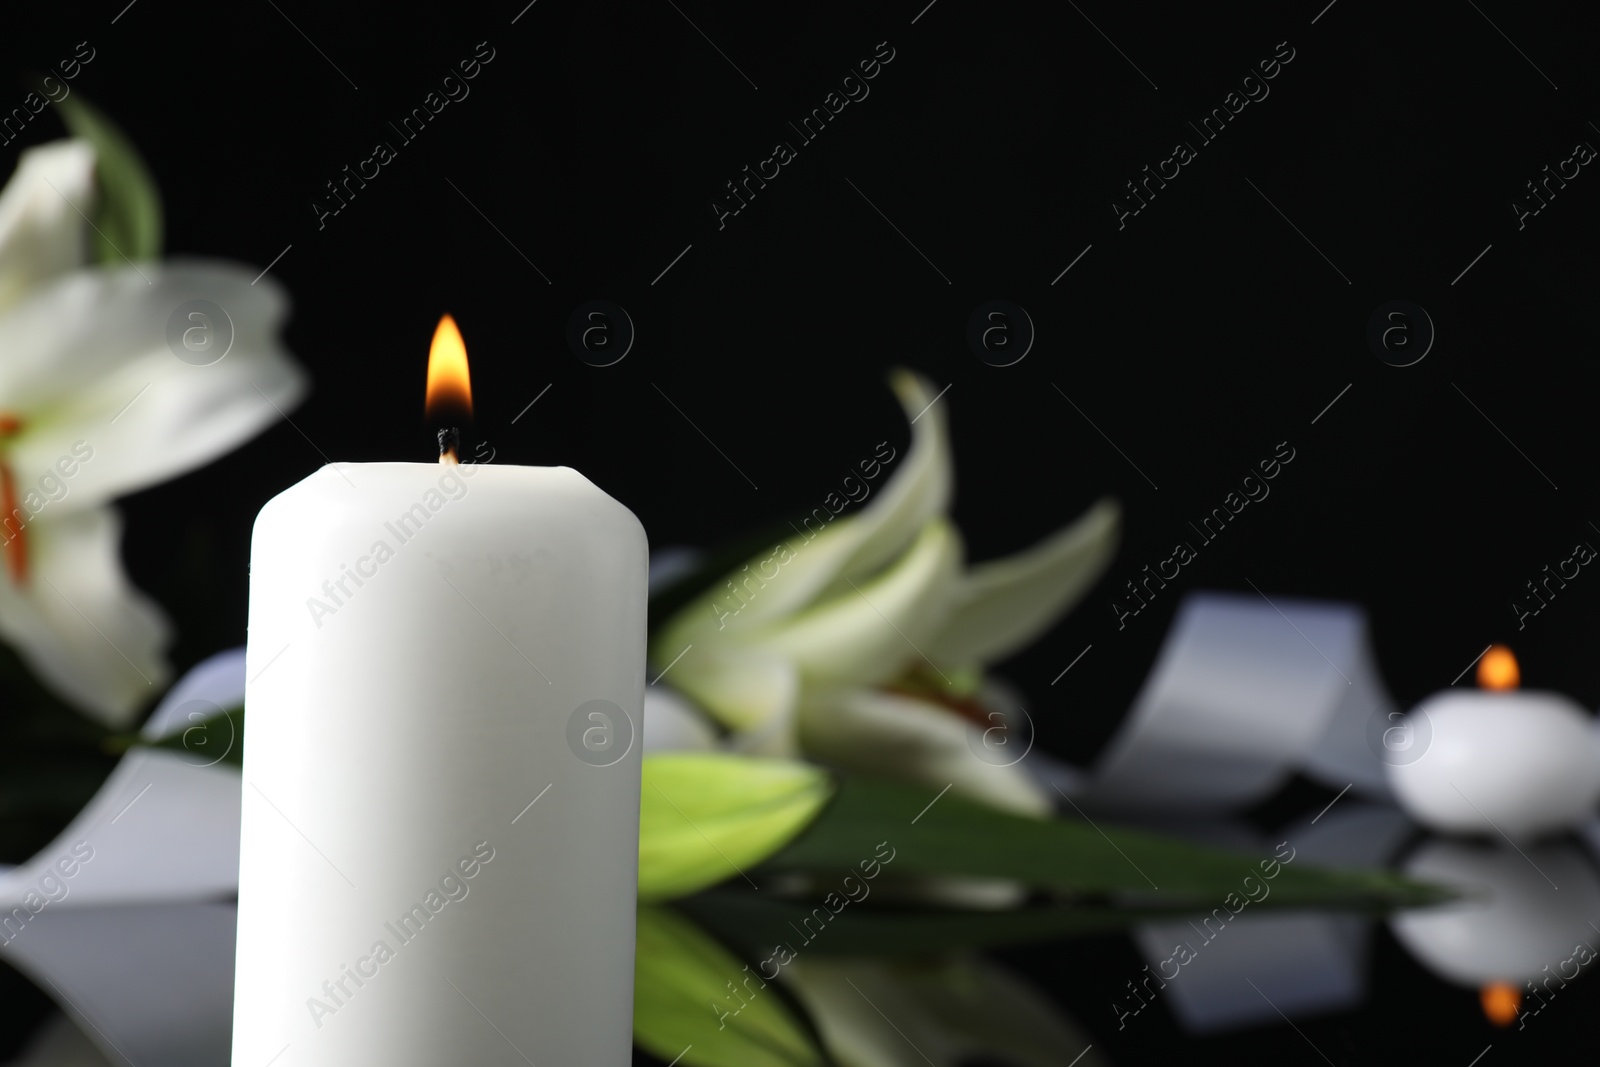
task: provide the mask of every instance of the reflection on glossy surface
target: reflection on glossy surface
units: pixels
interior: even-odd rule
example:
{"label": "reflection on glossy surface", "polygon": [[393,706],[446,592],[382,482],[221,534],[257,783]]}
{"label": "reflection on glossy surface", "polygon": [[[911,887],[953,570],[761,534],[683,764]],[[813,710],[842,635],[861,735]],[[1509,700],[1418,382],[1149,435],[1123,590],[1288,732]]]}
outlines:
{"label": "reflection on glossy surface", "polygon": [[[1522,850],[1435,840],[1423,846],[1403,864],[1405,874],[1459,888],[1468,896],[1455,903],[1399,914],[1389,920],[1392,931],[1413,956],[1443,979],[1475,989],[1496,981],[1523,984],[1560,975],[1562,962],[1573,958],[1575,946],[1600,942],[1590,919],[1600,913],[1600,882],[1591,857],[1571,844],[1551,844]],[[1570,979],[1578,973],[1568,966],[1563,976]]]}
{"label": "reflection on glossy surface", "polygon": [[[1355,1009],[1365,1000],[1370,920],[1357,915],[1301,912],[1290,914],[1240,915],[1230,924],[1228,938],[1202,943],[1187,922],[1153,923],[1138,927],[1132,935],[1153,974],[1171,953],[1174,941],[1186,939],[1201,950],[1176,980],[1165,983],[1159,995],[1166,1008],[1188,1033],[1216,1034],[1248,1027],[1280,1024],[1284,1016],[1297,1019]],[[1346,797],[1271,836],[1292,843],[1298,862],[1331,867],[1384,867],[1415,827],[1399,810]],[[1247,852],[1270,853],[1271,841],[1237,824],[1191,825],[1189,837]],[[1119,1004],[1130,1006],[1127,990],[1117,989]],[[1166,826],[1169,832],[1182,833],[1180,826]]]}
{"label": "reflection on glossy surface", "polygon": [[1518,988],[1510,982],[1491,982],[1480,989],[1480,1003],[1485,1016],[1494,1026],[1505,1027],[1514,1022],[1519,1012],[1522,996]]}
{"label": "reflection on glossy surface", "polygon": [[8,1062],[7,1067],[110,1067],[110,1062],[75,1024],[67,1016],[58,1013],[49,1018],[32,1037],[16,1058]]}
{"label": "reflection on glossy surface", "polygon": [[109,1061],[166,1067],[216,1067],[229,1061],[236,910],[232,903],[174,902],[63,909],[42,913],[8,949],[6,959],[52,997]]}

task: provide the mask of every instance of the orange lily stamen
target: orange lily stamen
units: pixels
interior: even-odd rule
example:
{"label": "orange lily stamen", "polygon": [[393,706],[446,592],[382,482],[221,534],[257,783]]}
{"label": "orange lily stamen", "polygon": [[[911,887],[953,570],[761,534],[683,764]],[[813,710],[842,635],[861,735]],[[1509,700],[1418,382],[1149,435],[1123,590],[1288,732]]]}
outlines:
{"label": "orange lily stamen", "polygon": [[[4,528],[5,539],[3,547],[6,571],[13,583],[20,586],[26,584],[28,572],[28,549],[25,530],[26,519],[17,519],[18,514],[26,516],[26,511],[19,507],[14,478],[9,462],[0,458],[0,525]],[[0,445],[20,432],[22,425],[18,418],[8,413],[0,413]]]}

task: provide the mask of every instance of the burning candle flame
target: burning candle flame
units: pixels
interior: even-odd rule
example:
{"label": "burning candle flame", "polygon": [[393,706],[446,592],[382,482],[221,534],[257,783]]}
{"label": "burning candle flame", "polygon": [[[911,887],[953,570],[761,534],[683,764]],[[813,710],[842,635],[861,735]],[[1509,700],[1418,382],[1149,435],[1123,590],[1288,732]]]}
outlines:
{"label": "burning candle flame", "polygon": [[1507,1027],[1515,1020],[1519,1012],[1521,1000],[1521,993],[1514,985],[1504,982],[1495,982],[1484,985],[1480,991],[1480,1003],[1485,1016],[1496,1027]]}
{"label": "burning candle flame", "polygon": [[1509,648],[1502,645],[1495,645],[1488,650],[1479,662],[1477,669],[1477,682],[1481,688],[1494,691],[1516,689],[1520,683],[1520,671],[1517,660]]}
{"label": "burning candle flame", "polygon": [[471,420],[472,412],[471,383],[464,340],[452,316],[446,313],[438,323],[430,348],[426,389],[425,416],[430,422]]}

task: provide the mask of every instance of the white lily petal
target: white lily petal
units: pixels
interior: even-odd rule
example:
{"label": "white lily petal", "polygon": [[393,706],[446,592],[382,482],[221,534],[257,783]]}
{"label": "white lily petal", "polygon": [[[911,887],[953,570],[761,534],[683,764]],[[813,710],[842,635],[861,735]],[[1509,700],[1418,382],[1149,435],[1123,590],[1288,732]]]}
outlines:
{"label": "white lily petal", "polygon": [[936,633],[960,565],[960,538],[950,523],[935,519],[894,565],[874,578],[803,614],[757,630],[690,632],[672,625],[652,643],[652,661],[672,671],[673,684],[696,700],[721,722],[737,731],[762,730],[740,741],[745,750],[775,755],[790,754],[794,747],[793,713],[801,679],[868,684],[896,677],[908,662],[921,658],[917,647]]}
{"label": "white lily petal", "polygon": [[952,493],[953,474],[945,415],[928,380],[901,369],[891,376],[891,384],[912,424],[912,444],[876,495],[857,513],[834,520],[827,505],[818,507],[796,527],[796,534],[755,557],[682,610],[669,626],[667,643],[682,647],[712,632],[746,630],[795,613],[822,596],[850,588],[847,583],[871,574],[902,552],[928,520],[947,511]]}
{"label": "white lily petal", "polygon": [[927,651],[939,663],[959,665],[995,662],[1031,643],[1077,602],[1101,576],[1115,554],[1121,509],[1115,501],[1107,499],[1098,502],[1076,521],[1027,550],[970,568],[956,585],[950,619]]}
{"label": "white lily petal", "polygon": [[732,642],[698,645],[684,652],[680,660],[671,667],[671,684],[693,698],[723,724],[734,730],[748,730],[791,719],[799,691],[798,673],[792,662],[765,649]]}
{"label": "white lily petal", "polygon": [[899,555],[931,518],[947,513],[953,493],[953,466],[944,409],[937,401],[939,394],[925,377],[902,368],[891,373],[890,383],[912,425],[912,443],[905,457],[879,495],[854,517],[859,543],[839,574],[834,587],[872,573]]}
{"label": "white lily petal", "polygon": [[732,733],[726,745],[730,751],[743,755],[785,759],[801,759],[802,753],[798,733],[799,686],[797,681],[797,695],[758,726]]}
{"label": "white lily petal", "polygon": [[842,1067],[956,1067],[976,1061],[1013,1063],[1023,1067],[1098,1067],[1102,1062],[1092,1052],[1083,1057],[1089,1042],[1035,989],[993,964],[973,957],[937,963],[807,957],[792,960],[782,971],[815,1021],[831,1056]]}
{"label": "white lily petal", "polygon": [[[198,728],[207,717],[242,705],[246,680],[245,649],[238,648],[209,657],[174,684],[139,732],[147,742],[182,733],[182,748],[134,747],[121,758],[94,796],[53,840],[20,865],[0,874],[0,915],[7,914],[53,872],[60,858],[72,853],[93,859],[73,880],[71,892],[45,914],[83,910],[103,913],[107,907],[218,900],[233,896],[238,889],[241,788],[240,771],[225,759],[242,742],[233,720]],[[233,945],[231,917],[225,956],[231,968]]]}
{"label": "white lily petal", "polygon": [[674,651],[708,638],[718,641],[802,609],[834,578],[860,542],[853,518],[846,516],[819,530],[809,527],[800,535],[774,544],[682,608],[668,623],[652,647],[652,659],[660,652],[670,657]]}
{"label": "white lily petal", "polygon": [[949,522],[937,518],[926,523],[917,539],[893,565],[868,582],[849,585],[838,596],[760,634],[763,646],[794,660],[806,680],[871,684],[898,676],[909,662],[923,659],[922,645],[938,632],[948,609],[949,594],[959,570],[962,550],[958,533]]}
{"label": "white lily petal", "polygon": [[937,789],[950,786],[953,792],[1006,811],[1042,817],[1052,812],[1052,801],[1027,770],[986,739],[984,730],[951,709],[907,695],[874,689],[844,689],[809,693],[799,707],[799,734],[802,750],[808,755],[848,769],[921,784]]}
{"label": "white lily petal", "polygon": [[[93,211],[95,154],[87,141],[62,140],[23,151],[15,173],[0,193],[0,314],[16,303],[26,292],[49,278],[81,267],[87,258],[87,215]],[[15,354],[7,349],[8,360]]]}
{"label": "white lily petal", "polygon": [[715,729],[693,705],[667,686],[663,684],[647,686],[644,693],[643,708],[642,746],[643,752],[670,751],[711,751],[719,748]]}
{"label": "white lily petal", "polygon": [[818,598],[849,589],[848,582],[871,575],[904,552],[929,520],[946,512],[953,490],[952,464],[944,410],[934,402],[938,395],[926,378],[901,368],[892,373],[889,381],[913,427],[911,445],[880,491],[860,511],[821,528],[815,516],[827,508],[813,509],[813,517],[804,521],[802,535],[787,542],[796,558],[782,565],[769,597],[765,588],[741,614],[740,625],[752,625],[792,613]]}
{"label": "white lily petal", "polygon": [[169,626],[160,609],[127,581],[119,561],[121,520],[111,508],[101,508],[41,517],[26,528],[28,559],[26,581],[19,586],[9,575],[0,576],[0,634],[44,681],[99,721],[113,727],[126,725],[138,708],[163,690],[170,671],[162,653],[169,640]]}
{"label": "white lily petal", "polygon": [[[22,417],[23,425],[8,454],[21,487],[31,487],[82,442],[94,455],[67,480],[68,496],[51,509],[85,508],[164,480],[214,459],[283,417],[305,392],[306,378],[276,337],[288,300],[269,278],[252,285],[253,271],[237,265],[202,261],[78,272],[46,286],[0,317],[0,393],[7,411]],[[186,301],[206,299],[223,309],[232,326],[232,347],[219,362],[203,367],[180,360],[167,345],[168,320]]]}

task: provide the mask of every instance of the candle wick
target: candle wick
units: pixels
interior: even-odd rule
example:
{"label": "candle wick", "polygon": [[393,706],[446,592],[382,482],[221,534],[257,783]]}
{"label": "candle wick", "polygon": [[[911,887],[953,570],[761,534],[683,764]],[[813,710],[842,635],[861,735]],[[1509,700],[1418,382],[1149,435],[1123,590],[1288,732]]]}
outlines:
{"label": "candle wick", "polygon": [[459,462],[458,451],[460,440],[460,433],[459,428],[451,427],[439,430],[437,435],[439,446],[439,459],[441,463],[455,464]]}

